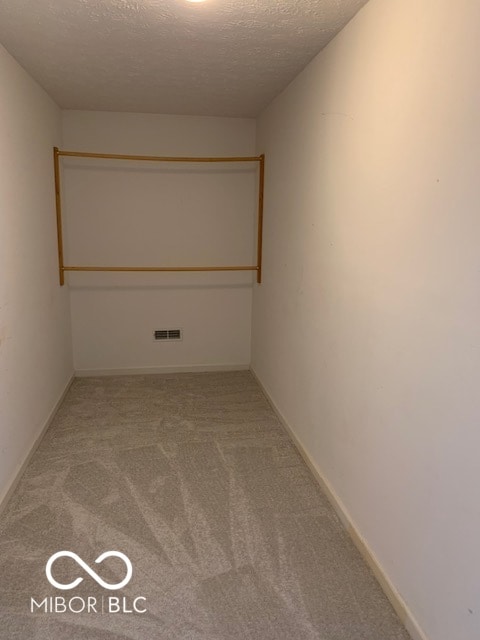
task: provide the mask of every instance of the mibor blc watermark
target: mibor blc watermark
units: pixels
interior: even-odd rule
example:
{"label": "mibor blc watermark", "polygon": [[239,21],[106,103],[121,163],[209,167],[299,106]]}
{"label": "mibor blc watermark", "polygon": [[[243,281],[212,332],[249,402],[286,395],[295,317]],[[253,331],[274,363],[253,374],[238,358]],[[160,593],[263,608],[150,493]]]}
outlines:
{"label": "mibor blc watermark", "polygon": [[[102,614],[143,614],[147,612],[146,605],[146,598],[142,596],[133,597],[106,595],[100,597],[94,596],[69,596],[59,595],[36,599],[30,598],[30,613],[41,612],[45,613]],[[99,575],[76,554],[70,551],[60,551],[54,554],[48,559],[45,569],[46,576],[51,585],[60,590],[67,591],[74,589],[85,579],[79,576],[67,584],[56,581],[52,574],[52,567],[59,558],[67,557],[73,559],[99,586],[108,591],[115,591],[123,588],[130,582],[133,572],[132,563],[126,555],[118,551],[105,551],[95,560],[95,564],[100,564],[106,559],[112,557],[120,558],[124,562],[126,569],[125,577],[118,583],[111,584],[102,579]]]}

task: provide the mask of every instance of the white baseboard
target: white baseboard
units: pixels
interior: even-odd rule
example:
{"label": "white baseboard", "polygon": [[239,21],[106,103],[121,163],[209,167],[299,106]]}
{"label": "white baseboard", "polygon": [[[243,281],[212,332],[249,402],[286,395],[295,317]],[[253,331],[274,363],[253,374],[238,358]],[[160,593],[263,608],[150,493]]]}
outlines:
{"label": "white baseboard", "polygon": [[132,375],[158,374],[179,373],[184,373],[233,371],[250,370],[250,364],[213,364],[211,365],[191,365],[169,366],[154,367],[132,368],[104,369],[79,369],[75,371],[75,377],[81,377],[111,376]]}
{"label": "white baseboard", "polygon": [[48,428],[52,422],[70,387],[75,377],[72,375],[56,403],[43,424],[37,432],[31,445],[22,462],[19,463],[5,489],[0,494],[0,515],[1,515],[18,484],[27,466],[40,443]]}
{"label": "white baseboard", "polygon": [[277,406],[274,400],[252,368],[251,372],[282,425],[293,441],[297,449],[323,490],[353,542],[372,571],[389,601],[413,640],[428,640],[428,639],[404,601],[388,577],[375,555],[359,532],[357,528],[344,505],[322,473],[319,468]]}

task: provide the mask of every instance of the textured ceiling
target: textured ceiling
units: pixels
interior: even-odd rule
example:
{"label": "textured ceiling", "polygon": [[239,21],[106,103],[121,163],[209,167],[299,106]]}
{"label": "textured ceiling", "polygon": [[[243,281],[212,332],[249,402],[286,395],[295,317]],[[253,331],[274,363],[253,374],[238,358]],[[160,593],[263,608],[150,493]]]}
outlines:
{"label": "textured ceiling", "polygon": [[366,2],[366,0],[208,0],[204,3],[193,3],[182,0],[0,0],[0,42],[63,108],[97,110],[209,115],[256,116],[332,38]]}

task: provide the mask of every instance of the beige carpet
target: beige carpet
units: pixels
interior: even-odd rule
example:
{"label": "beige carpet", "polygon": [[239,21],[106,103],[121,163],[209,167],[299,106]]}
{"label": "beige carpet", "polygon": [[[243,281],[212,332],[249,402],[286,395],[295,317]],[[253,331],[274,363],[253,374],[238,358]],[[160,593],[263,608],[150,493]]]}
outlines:
{"label": "beige carpet", "polygon": [[[248,371],[227,373],[77,379],[30,464],[0,521],[0,638],[7,640],[164,640],[405,640],[409,637]],[[123,559],[111,557],[96,565],[95,561],[104,551],[121,551],[131,561],[134,576],[122,590],[105,589],[73,558],[61,557],[52,564],[51,575],[61,586],[83,577],[78,587],[62,591],[47,580],[45,565],[54,552],[72,551],[108,584],[115,585],[123,580],[128,569]],[[62,612],[62,599],[76,610],[90,602],[90,613]],[[60,612],[44,613],[53,601],[59,598]]]}

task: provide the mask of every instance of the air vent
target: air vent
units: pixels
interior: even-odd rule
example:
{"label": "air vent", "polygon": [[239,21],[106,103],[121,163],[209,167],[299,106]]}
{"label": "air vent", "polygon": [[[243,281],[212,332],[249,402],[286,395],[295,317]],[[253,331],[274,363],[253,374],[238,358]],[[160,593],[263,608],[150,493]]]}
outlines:
{"label": "air vent", "polygon": [[158,329],[154,331],[154,341],[178,341],[182,340],[182,329]]}

